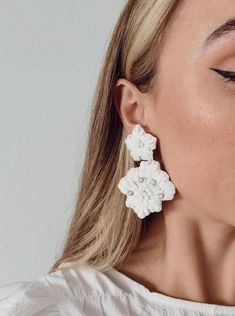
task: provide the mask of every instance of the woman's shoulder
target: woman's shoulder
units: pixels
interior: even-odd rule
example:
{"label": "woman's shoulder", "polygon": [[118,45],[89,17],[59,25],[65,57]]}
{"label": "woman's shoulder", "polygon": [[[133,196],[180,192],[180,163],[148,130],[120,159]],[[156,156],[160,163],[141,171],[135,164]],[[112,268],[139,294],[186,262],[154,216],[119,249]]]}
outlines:
{"label": "woman's shoulder", "polygon": [[75,283],[75,279],[70,277],[68,269],[63,269],[63,268],[51,273],[47,273],[28,281],[19,281],[10,283],[6,283],[0,286],[0,316],[37,316],[41,315],[48,316],[75,315],[78,311],[79,299],[82,298],[83,292],[80,287],[79,295],[76,298],[76,307],[73,298],[72,282],[78,290],[80,282]]}
{"label": "woman's shoulder", "polygon": [[[5,284],[0,287],[0,316],[37,316],[41,315],[48,316],[75,315],[79,312],[83,312],[82,316],[91,314],[84,314],[85,310],[91,312],[95,307],[98,313],[102,303],[102,299],[106,300],[107,298],[112,301],[112,296],[118,296],[118,290],[122,291],[115,282],[111,281],[105,274],[88,267],[79,267],[79,269],[71,268],[65,264],[60,267],[54,272],[43,275],[29,281],[21,281]],[[96,306],[93,305],[96,301]],[[100,306],[98,303],[100,300]]]}
{"label": "woman's shoulder", "polygon": [[49,315],[58,316],[61,314],[57,313],[57,300],[52,288],[51,287],[44,276],[39,277],[29,281],[20,281],[4,284],[0,286],[0,316],[21,316],[44,315],[51,316]]}

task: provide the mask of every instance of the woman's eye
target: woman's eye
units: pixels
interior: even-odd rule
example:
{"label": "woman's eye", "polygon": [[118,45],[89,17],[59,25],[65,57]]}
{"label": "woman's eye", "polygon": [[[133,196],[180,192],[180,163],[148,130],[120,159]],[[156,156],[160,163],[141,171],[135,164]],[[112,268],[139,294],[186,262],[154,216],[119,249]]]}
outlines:
{"label": "woman's eye", "polygon": [[235,84],[235,72],[229,71],[219,70],[221,69],[209,68],[215,71],[221,75],[225,78],[226,78],[225,82],[228,83],[230,83]]}

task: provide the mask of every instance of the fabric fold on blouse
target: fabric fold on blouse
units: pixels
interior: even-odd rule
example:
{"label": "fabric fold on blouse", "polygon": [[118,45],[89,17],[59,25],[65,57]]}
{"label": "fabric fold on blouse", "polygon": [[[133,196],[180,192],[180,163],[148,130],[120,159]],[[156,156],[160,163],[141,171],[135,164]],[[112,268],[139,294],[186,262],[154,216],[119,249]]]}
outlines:
{"label": "fabric fold on blouse", "polygon": [[30,281],[21,281],[7,284],[0,286],[0,316],[230,316],[235,316],[235,306],[227,306],[203,303],[180,299],[161,294],[162,293],[152,292],[142,285],[112,267],[108,271],[102,272],[89,267],[85,267],[73,268],[67,263],[61,265],[57,271],[43,275]]}

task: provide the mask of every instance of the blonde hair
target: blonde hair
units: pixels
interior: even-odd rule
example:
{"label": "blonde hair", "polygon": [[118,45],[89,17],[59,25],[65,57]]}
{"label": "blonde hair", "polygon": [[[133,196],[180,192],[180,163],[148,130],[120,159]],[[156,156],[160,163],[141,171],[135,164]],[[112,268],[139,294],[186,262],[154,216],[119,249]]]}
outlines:
{"label": "blonde hair", "polygon": [[158,58],[164,38],[164,34],[179,0],[129,0],[125,5],[112,34],[102,66],[93,100],[88,135],[88,140],[83,167],[79,178],[80,184],[77,201],[61,256],[50,269],[49,273],[56,271],[61,264],[69,263],[73,266],[89,265],[96,269],[104,271],[110,267],[118,266],[134,249],[147,223],[148,218],[141,220],[132,210],[127,208],[125,204],[125,196],[118,190],[117,185],[121,177],[123,177],[131,167],[136,167],[137,163],[131,159],[123,140],[127,136],[120,118],[115,107],[113,96],[116,79],[124,78],[132,82],[143,92],[151,91],[155,85],[158,72]]}

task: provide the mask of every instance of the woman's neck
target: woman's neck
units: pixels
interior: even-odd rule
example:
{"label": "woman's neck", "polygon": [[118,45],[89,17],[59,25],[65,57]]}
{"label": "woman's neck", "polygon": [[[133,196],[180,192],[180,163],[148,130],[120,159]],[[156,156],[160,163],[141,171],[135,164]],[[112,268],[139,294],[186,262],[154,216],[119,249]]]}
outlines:
{"label": "woman's neck", "polygon": [[235,253],[235,227],[217,219],[205,216],[205,213],[187,208],[186,203],[179,202],[179,200],[172,204],[167,201],[163,202],[164,212],[150,214],[150,219],[151,223],[147,229],[146,235],[140,240],[135,250],[130,256],[127,261],[122,264],[120,271],[145,286],[151,291],[154,291],[177,298],[213,304],[226,305],[235,305],[235,267],[234,263]]}

